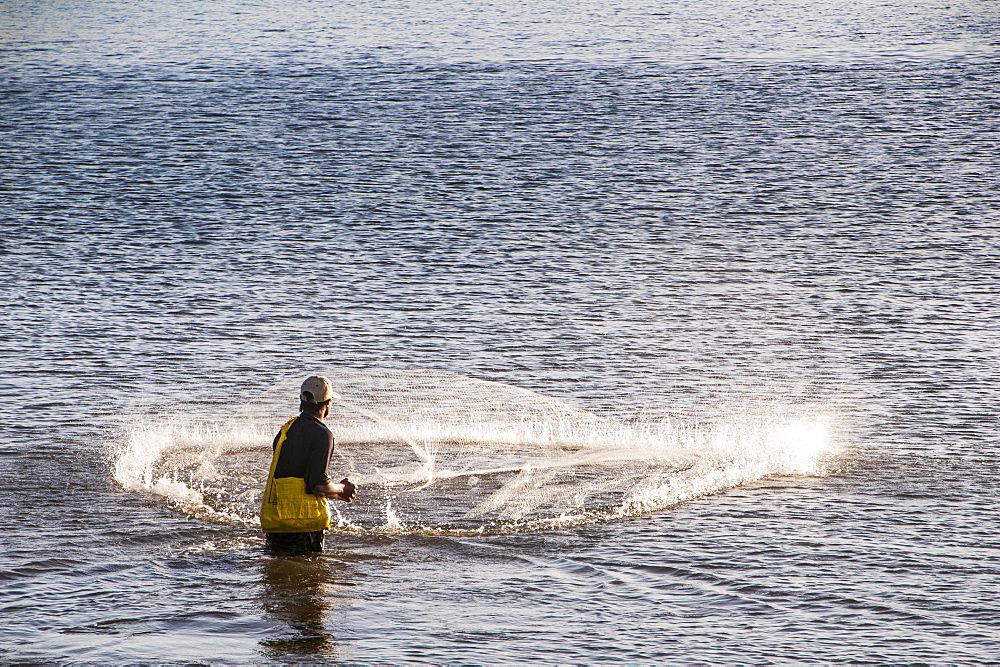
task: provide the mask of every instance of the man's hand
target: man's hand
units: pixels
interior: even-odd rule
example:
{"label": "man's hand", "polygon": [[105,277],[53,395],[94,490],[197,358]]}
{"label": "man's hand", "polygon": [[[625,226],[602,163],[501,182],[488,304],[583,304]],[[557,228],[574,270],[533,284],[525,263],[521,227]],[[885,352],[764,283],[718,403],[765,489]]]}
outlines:
{"label": "man's hand", "polygon": [[312,488],[312,493],[327,498],[338,499],[347,502],[352,502],[356,497],[357,486],[347,478],[338,483],[327,482],[327,483],[316,485]]}
{"label": "man's hand", "polygon": [[357,486],[348,479],[350,478],[344,478],[338,485],[342,487],[338,498],[346,502],[351,502],[356,499],[357,491]]}

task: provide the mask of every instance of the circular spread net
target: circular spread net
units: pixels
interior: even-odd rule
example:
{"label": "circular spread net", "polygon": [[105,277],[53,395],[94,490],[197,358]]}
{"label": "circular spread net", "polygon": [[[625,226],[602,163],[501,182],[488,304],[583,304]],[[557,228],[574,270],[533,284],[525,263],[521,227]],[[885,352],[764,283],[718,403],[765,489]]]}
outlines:
{"label": "circular spread net", "polygon": [[[337,530],[405,532],[511,532],[606,520],[651,511],[771,475],[822,473],[831,453],[823,419],[784,414],[742,414],[708,425],[670,420],[624,421],[587,412],[529,390],[438,370],[323,370],[342,397],[327,420],[337,442],[329,473],[335,480],[348,476],[360,486],[358,500],[350,505],[332,500]],[[167,417],[126,419],[111,458],[114,477],[126,490],[160,495],[177,510],[210,520],[253,526],[269,466],[272,440],[280,425],[297,411],[300,375],[281,381],[235,409],[205,401],[176,405]]]}

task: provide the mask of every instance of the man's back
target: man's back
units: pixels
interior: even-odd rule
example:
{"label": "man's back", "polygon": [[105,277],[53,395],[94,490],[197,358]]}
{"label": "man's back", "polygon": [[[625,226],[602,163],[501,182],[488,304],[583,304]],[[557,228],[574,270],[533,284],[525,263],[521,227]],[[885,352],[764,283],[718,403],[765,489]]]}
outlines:
{"label": "man's back", "polygon": [[[306,489],[311,490],[314,486],[330,482],[327,471],[334,445],[334,437],[329,428],[314,416],[302,412],[289,429],[281,450],[275,472],[275,477],[299,477],[305,480]],[[278,435],[272,445],[277,446]]]}

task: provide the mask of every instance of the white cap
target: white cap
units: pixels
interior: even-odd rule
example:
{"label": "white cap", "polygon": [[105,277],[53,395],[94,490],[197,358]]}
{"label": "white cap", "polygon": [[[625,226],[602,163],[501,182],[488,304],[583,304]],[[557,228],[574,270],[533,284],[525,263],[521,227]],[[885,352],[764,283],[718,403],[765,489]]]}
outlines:
{"label": "white cap", "polygon": [[331,399],[338,400],[342,397],[332,390],[331,382],[327,377],[314,375],[305,379],[301,386],[300,393],[300,399],[307,402],[316,403],[323,403]]}

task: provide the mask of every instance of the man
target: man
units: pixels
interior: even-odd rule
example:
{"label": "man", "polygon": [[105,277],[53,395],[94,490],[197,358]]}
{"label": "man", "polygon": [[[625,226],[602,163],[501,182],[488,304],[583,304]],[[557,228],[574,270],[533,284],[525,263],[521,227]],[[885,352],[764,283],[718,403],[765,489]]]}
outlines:
{"label": "man", "polygon": [[309,376],[300,388],[300,414],[285,424],[275,438],[271,469],[261,507],[261,525],[264,531],[269,551],[275,555],[299,555],[322,552],[325,530],[329,528],[329,512],[326,499],[337,499],[352,503],[356,496],[356,486],[346,478],[337,483],[332,482],[327,471],[334,445],[333,434],[323,421],[331,412],[332,401],[341,397],[332,390],[330,379],[320,376]]}

